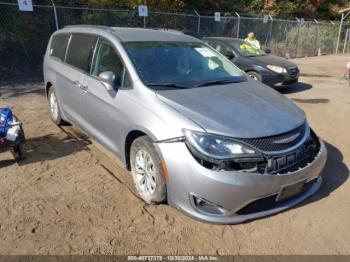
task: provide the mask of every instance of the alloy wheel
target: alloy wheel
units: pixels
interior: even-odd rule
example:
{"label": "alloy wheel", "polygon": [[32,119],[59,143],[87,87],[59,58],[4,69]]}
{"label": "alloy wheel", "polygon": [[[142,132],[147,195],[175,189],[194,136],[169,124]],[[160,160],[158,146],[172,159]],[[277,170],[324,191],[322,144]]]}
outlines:
{"label": "alloy wheel", "polygon": [[150,195],[154,193],[156,189],[156,179],[155,168],[156,168],[151,156],[148,152],[142,149],[141,149],[136,152],[135,159],[135,182],[137,183],[140,190],[144,195]]}
{"label": "alloy wheel", "polygon": [[260,80],[254,75],[249,74],[250,77],[257,81]]}

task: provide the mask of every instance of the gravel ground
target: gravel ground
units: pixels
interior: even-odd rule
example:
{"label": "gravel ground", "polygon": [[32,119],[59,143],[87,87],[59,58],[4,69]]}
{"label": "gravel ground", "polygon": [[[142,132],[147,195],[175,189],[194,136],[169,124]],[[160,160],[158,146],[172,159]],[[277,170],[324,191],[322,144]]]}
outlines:
{"label": "gravel ground", "polygon": [[213,225],[199,222],[187,217],[180,212],[166,205],[150,206],[146,205],[135,195],[131,186],[130,174],[121,168],[117,160],[99,146],[71,127],[60,129],[49,120],[48,109],[42,84],[32,84],[0,87],[1,96],[0,106],[11,106],[23,122],[27,138],[28,158],[19,164],[15,163],[10,153],[0,153],[0,241],[0,254],[350,254],[350,186],[349,182],[350,150],[349,124],[350,108],[350,87],[344,82],[345,62],[350,58],[345,56],[325,56],[312,58],[296,59],[303,73],[299,84],[279,90],[305,110],[311,125],[326,143],[329,151],[329,158],[323,175],[324,183],[319,192],[304,203],[291,210],[266,218],[239,225]]}

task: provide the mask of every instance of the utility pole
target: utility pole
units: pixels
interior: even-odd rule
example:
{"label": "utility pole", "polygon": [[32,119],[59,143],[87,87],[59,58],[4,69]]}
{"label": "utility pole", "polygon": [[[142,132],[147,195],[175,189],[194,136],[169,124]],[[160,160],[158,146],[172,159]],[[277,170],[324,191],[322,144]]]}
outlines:
{"label": "utility pole", "polygon": [[238,19],[237,26],[237,33],[236,37],[239,38],[240,28],[240,16],[236,11],[235,13]]}
{"label": "utility pole", "polygon": [[[341,21],[340,24],[339,29],[337,42],[336,49],[336,55],[338,52],[339,45],[341,34],[343,23],[343,22],[350,13],[350,10],[349,9],[345,9],[342,13]],[[346,11],[346,16],[345,14]]]}
{"label": "utility pole", "polygon": [[52,5],[53,9],[54,16],[55,22],[56,30],[59,30],[58,20],[57,16],[56,7],[53,0],[51,0]]}
{"label": "utility pole", "polygon": [[199,35],[200,31],[200,27],[201,17],[199,13],[195,10],[194,11],[198,18],[197,27],[197,32]]}

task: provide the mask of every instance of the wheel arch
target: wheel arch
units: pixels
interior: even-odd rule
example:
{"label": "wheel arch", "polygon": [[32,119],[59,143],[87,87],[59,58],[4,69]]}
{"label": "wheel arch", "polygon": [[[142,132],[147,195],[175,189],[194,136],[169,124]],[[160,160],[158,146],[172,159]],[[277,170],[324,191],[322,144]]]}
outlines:
{"label": "wheel arch", "polygon": [[[122,155],[124,162],[125,168],[130,171],[131,170],[130,163],[130,152],[131,146],[134,140],[142,136],[147,136],[154,142],[158,140],[152,133],[151,131],[143,129],[144,128],[135,128],[131,130],[130,130],[125,137],[124,141],[124,152]],[[160,158],[161,159],[163,159],[163,156],[158,146],[157,147],[157,143],[153,143],[154,147]]]}
{"label": "wheel arch", "polygon": [[147,136],[151,137],[148,134],[143,131],[135,129],[136,130],[131,130],[127,135],[125,139],[124,148],[124,152],[125,166],[128,171],[132,170],[131,169],[130,162],[130,152],[131,146],[134,140],[142,136]]}
{"label": "wheel arch", "polygon": [[46,96],[48,96],[49,90],[53,85],[52,84],[49,80],[45,85],[45,90]]}
{"label": "wheel arch", "polygon": [[256,73],[261,74],[258,70],[251,68],[244,70],[245,73],[251,72],[255,72]]}

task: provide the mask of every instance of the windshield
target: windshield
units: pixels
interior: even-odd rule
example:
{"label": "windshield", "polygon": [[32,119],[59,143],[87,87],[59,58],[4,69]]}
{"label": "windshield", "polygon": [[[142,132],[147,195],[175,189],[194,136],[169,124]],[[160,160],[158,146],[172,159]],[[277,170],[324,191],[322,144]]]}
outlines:
{"label": "windshield", "polygon": [[175,88],[182,88],[197,87],[212,84],[223,84],[231,82],[239,82],[247,80],[242,72],[222,55],[203,43],[187,42],[124,42],[123,44],[134,66],[145,85],[152,86],[165,86]]}
{"label": "windshield", "polygon": [[263,56],[267,54],[262,51],[262,50],[257,48],[249,43],[245,41],[231,41],[230,43],[238,53],[242,56],[248,57],[257,56]]}

